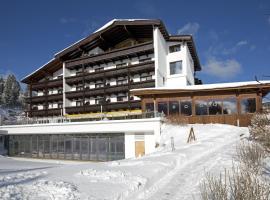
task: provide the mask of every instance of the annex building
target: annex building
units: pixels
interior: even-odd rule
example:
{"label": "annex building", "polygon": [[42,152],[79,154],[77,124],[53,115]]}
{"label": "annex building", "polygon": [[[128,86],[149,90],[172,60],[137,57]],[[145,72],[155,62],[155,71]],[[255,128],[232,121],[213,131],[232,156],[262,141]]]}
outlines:
{"label": "annex building", "polygon": [[164,118],[178,117],[187,123],[221,123],[242,126],[247,126],[253,114],[262,111],[262,99],[270,90],[270,81],[258,81],[231,83],[204,84],[196,76],[196,72],[202,70],[192,35],[170,35],[161,20],[123,19],[114,19],[87,37],[82,39],[54,55],[53,59],[30,74],[23,78],[22,82],[27,84],[29,95],[27,99],[26,124],[18,125],[0,126],[0,134],[2,130],[2,147],[6,148],[10,156],[16,156],[38,158],[106,161],[137,157],[154,152],[159,145],[161,125]]}

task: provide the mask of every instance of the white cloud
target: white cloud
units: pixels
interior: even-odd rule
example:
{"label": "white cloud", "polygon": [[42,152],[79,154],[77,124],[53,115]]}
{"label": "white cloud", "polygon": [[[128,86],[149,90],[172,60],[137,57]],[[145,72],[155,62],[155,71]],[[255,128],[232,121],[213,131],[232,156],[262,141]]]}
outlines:
{"label": "white cloud", "polygon": [[178,29],[178,34],[188,34],[195,35],[198,31],[200,27],[200,25],[199,24],[195,22],[196,23],[189,23],[185,24],[182,28]]}
{"label": "white cloud", "polygon": [[245,40],[243,40],[239,41],[236,45],[237,46],[243,46],[248,44],[249,43]]}
{"label": "white cloud", "polygon": [[242,68],[240,63],[236,60],[235,59],[219,60],[214,57],[210,57],[206,62],[205,66],[204,64],[203,66],[203,70],[206,74],[217,77],[223,79],[229,79],[236,76],[237,75],[241,72]]}

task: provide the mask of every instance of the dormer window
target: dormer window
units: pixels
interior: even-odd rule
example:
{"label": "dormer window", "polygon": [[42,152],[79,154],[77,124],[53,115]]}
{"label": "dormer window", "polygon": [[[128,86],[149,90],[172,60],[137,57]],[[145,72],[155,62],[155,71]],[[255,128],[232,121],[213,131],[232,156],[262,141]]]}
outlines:
{"label": "dormer window", "polygon": [[169,47],[169,52],[172,53],[181,51],[181,46],[179,43],[178,45],[174,45]]}

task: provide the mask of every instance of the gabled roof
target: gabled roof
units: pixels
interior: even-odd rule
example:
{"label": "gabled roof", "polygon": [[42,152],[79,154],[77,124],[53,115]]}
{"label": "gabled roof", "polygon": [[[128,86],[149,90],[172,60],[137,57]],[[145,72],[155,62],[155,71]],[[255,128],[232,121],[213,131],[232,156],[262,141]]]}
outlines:
{"label": "gabled roof", "polygon": [[79,57],[83,51],[86,51],[95,47],[98,46],[104,49],[109,48],[126,39],[130,37],[143,38],[153,38],[153,27],[158,27],[166,40],[169,41],[183,41],[187,42],[189,48],[194,62],[196,72],[202,69],[201,68],[198,57],[196,51],[194,42],[191,35],[184,35],[170,36],[165,27],[162,21],[158,19],[114,19],[109,22],[88,36],[76,42],[59,52],[55,54],[53,59],[44,65],[34,72],[22,79],[22,83],[29,83],[33,81],[37,80],[44,75],[45,72],[50,74],[54,64],[55,66],[55,72],[63,62],[67,60],[71,60]]}

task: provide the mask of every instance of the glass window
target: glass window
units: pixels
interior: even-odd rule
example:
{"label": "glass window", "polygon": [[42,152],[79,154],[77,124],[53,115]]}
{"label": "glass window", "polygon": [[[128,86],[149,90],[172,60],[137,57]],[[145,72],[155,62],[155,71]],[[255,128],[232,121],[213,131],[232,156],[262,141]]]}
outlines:
{"label": "glass window", "polygon": [[170,101],[169,104],[169,113],[170,115],[179,114],[179,102],[177,101]]}
{"label": "glass window", "polygon": [[183,73],[182,72],[182,61],[179,61],[175,62],[171,62],[170,65],[170,75],[179,74]]}
{"label": "glass window", "polygon": [[192,104],[190,100],[185,100],[187,101],[182,101],[180,102],[181,108],[180,106],[181,110],[181,115],[189,116],[192,115]]}
{"label": "glass window", "polygon": [[154,103],[147,103],[146,102],[145,107],[146,112],[153,112],[154,110]]}
{"label": "glass window", "polygon": [[252,113],[256,112],[256,99],[254,98],[245,98],[241,100],[241,113]]}
{"label": "glass window", "polygon": [[208,101],[209,105],[208,103],[209,109],[209,115],[221,115],[222,113],[222,101],[217,99],[213,99]]}
{"label": "glass window", "polygon": [[179,43],[178,45],[174,45],[169,47],[169,51],[170,53],[177,52],[181,50],[181,46]]}
{"label": "glass window", "polygon": [[227,98],[223,100],[223,114],[233,114],[237,113],[237,102],[236,98],[232,98],[234,97],[230,98]]}
{"label": "glass window", "polygon": [[168,113],[168,109],[167,102],[158,102],[158,112],[160,113],[164,113],[166,116]]}
{"label": "glass window", "polygon": [[196,115],[207,115],[208,113],[207,105],[207,101],[202,100],[198,100],[196,101],[195,102],[195,109]]}

